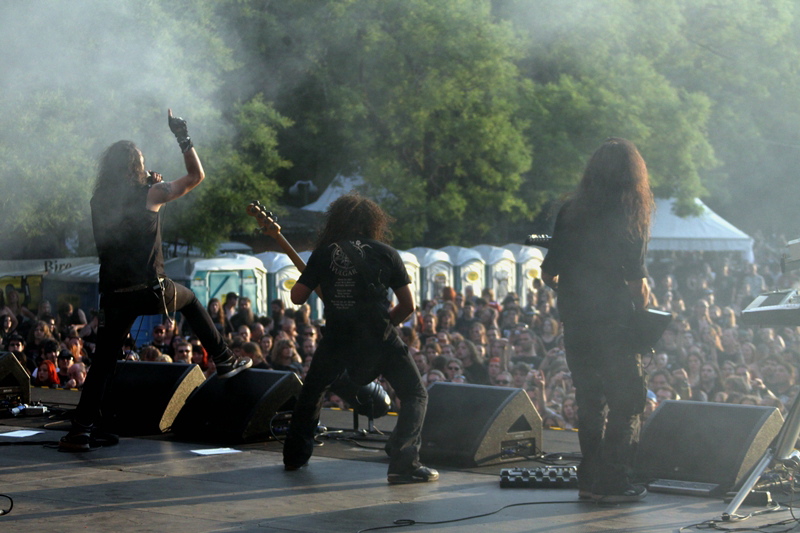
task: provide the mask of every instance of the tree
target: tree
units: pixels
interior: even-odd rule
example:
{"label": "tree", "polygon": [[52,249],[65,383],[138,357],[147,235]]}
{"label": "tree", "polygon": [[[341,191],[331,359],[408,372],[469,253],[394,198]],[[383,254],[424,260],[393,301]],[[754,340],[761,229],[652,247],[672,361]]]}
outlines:
{"label": "tree", "polygon": [[[88,206],[98,157],[104,148],[122,138],[135,140],[147,157],[146,164],[171,180],[183,174],[182,159],[165,121],[168,106],[187,119],[195,144],[212,176],[238,165],[224,159],[234,129],[223,113],[235,109],[236,102],[219,99],[220,80],[237,66],[215,22],[213,2],[104,2],[100,0],[77,0],[68,4],[50,3],[47,10],[20,2],[0,3],[0,39],[4,52],[1,69],[4,90],[0,98],[0,108],[7,126],[0,133],[0,182],[3,192],[1,220],[6,234],[17,240],[4,243],[4,257],[12,257],[30,238],[56,234],[46,249],[34,251],[37,255],[93,254]],[[212,249],[214,243],[228,238],[225,224],[202,227],[203,249]],[[194,193],[171,204],[166,216],[188,220]],[[164,232],[168,239],[193,240],[195,229],[185,224],[167,225]],[[254,191],[232,188],[226,199],[231,203],[246,205]],[[66,250],[64,236],[77,234],[83,237],[76,250]],[[267,166],[277,157],[268,142],[261,149]],[[213,195],[214,179],[197,189]],[[258,191],[265,193],[271,189],[266,182]]]}
{"label": "tree", "polygon": [[280,129],[290,126],[291,122],[279,114],[269,105],[264,102],[262,95],[256,95],[249,102],[237,105],[234,120],[234,129],[238,133],[233,142],[220,142],[209,154],[206,172],[210,178],[192,204],[191,209],[180,212],[172,219],[175,237],[201,249],[207,254],[212,255],[220,240],[235,232],[247,232],[246,228],[255,228],[253,221],[245,212],[246,207],[252,200],[260,200],[267,204],[280,195],[279,186],[270,176],[278,169],[287,167],[289,163],[277,154],[277,134]]}
{"label": "tree", "polygon": [[[340,0],[327,2],[295,2],[289,5],[247,1],[247,6],[264,20],[281,21],[269,27],[279,32],[262,49],[265,62],[274,68],[270,77],[289,78],[289,90],[275,92],[276,108],[295,122],[281,137],[295,166],[284,174],[284,186],[298,179],[330,180],[336,173],[361,172],[368,183],[368,189],[398,220],[394,227],[397,244],[409,246],[421,242],[434,246],[485,241],[498,218],[518,219],[530,213],[517,196],[522,174],[529,167],[530,155],[522,133],[527,121],[519,112],[522,91],[513,60],[519,51],[508,25],[493,23],[488,2],[473,0],[393,0],[376,3]],[[261,33],[250,35],[251,42],[263,43]],[[275,47],[289,55],[276,58]]]}
{"label": "tree", "polygon": [[[532,118],[528,134],[533,153],[533,168],[525,177],[524,196],[529,205],[542,206],[575,187],[589,154],[608,136],[626,137],[636,143],[648,164],[654,190],[661,196],[677,196],[686,211],[693,209],[693,198],[705,194],[703,175],[717,164],[713,149],[706,136],[706,125],[710,117],[712,102],[700,91],[693,92],[674,84],[656,68],[653,59],[664,46],[654,35],[672,37],[676,29],[670,22],[661,27],[668,15],[657,16],[658,9],[670,14],[670,3],[651,6],[641,2],[602,0],[576,3],[570,10],[563,9],[563,4],[549,0],[499,2],[495,4],[496,16],[515,21],[517,30],[527,44],[527,52],[520,64],[521,73],[533,83],[526,107]],[[658,21],[660,34],[649,27],[653,20]]]}

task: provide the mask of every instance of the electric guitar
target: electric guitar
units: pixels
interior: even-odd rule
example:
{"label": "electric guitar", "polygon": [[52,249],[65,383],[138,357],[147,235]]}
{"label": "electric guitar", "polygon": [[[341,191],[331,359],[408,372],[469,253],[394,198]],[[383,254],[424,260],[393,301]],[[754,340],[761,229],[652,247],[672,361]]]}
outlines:
{"label": "electric guitar", "polygon": [[[276,221],[277,217],[269,211],[258,201],[254,201],[249,204],[246,209],[247,214],[254,217],[259,225],[259,229],[262,233],[275,239],[283,251],[290,259],[297,269],[302,273],[306,266],[302,259],[281,232],[281,228]],[[318,286],[315,291],[320,298],[323,296]]]}

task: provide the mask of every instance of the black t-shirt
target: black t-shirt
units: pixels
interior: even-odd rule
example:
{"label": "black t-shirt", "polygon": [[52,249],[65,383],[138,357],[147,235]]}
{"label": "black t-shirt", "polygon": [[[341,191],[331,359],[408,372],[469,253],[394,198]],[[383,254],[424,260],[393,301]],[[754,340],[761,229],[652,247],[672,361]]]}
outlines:
{"label": "black t-shirt", "polygon": [[[313,289],[320,286],[325,307],[326,328],[329,332],[352,333],[371,319],[377,310],[388,311],[390,304],[386,291],[380,297],[367,291],[365,282],[338,242],[327,247],[316,249],[309,258],[307,266],[297,282]],[[370,282],[395,290],[409,284],[411,281],[401,257],[396,250],[384,243],[369,239],[362,239],[351,242],[371,271],[363,273]]]}
{"label": "black t-shirt", "polygon": [[593,219],[591,224],[568,224],[565,214],[571,203],[566,203],[559,212],[547,255],[542,265],[542,270],[553,276],[559,275],[558,308],[561,319],[568,324],[572,322],[603,322],[608,323],[626,321],[632,314],[632,301],[626,283],[647,277],[644,262],[647,244],[641,239],[633,240],[625,236],[619,219],[611,216]]}
{"label": "black t-shirt", "polygon": [[164,276],[159,212],[154,212],[147,209],[146,204],[149,187],[138,187],[124,200],[117,198],[107,198],[105,194],[98,193],[91,199],[93,229],[100,261],[99,288],[102,293],[145,283],[150,283]]}

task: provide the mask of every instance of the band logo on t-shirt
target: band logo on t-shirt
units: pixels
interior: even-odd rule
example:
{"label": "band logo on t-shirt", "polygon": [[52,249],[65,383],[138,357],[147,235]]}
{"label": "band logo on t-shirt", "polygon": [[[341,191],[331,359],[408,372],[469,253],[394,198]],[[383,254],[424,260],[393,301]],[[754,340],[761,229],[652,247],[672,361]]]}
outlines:
{"label": "band logo on t-shirt", "polygon": [[[356,268],[337,242],[332,245],[333,248],[331,264],[331,269],[337,276],[352,276],[356,274]],[[370,246],[358,240],[354,242],[352,240],[351,242],[363,259],[366,257],[364,249]]]}
{"label": "band logo on t-shirt", "polygon": [[[330,266],[331,270],[337,277],[334,283],[334,292],[332,296],[330,304],[334,309],[342,311],[349,310],[355,307],[357,300],[355,292],[357,285],[356,275],[357,271],[353,263],[337,242],[332,245],[331,263]],[[369,248],[369,245],[358,240],[354,242],[350,241],[362,258],[365,258],[365,248]]]}

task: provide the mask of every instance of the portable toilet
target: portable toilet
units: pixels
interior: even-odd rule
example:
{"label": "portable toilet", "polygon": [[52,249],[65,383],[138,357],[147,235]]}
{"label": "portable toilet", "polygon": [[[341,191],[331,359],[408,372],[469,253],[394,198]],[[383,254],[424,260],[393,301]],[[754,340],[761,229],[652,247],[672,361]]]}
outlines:
{"label": "portable toilet", "polygon": [[517,285],[517,270],[515,256],[509,249],[488,245],[477,245],[472,248],[479,252],[486,263],[486,287],[493,289],[497,301],[502,301],[505,296],[510,292],[516,291]]}
{"label": "portable toilet", "polygon": [[268,288],[267,293],[268,302],[275,300],[281,300],[286,308],[298,308],[291,302],[290,291],[300,276],[300,272],[287,255],[281,252],[269,251],[255,255],[263,264],[267,272],[267,284]]}
{"label": "portable toilet", "polygon": [[510,243],[503,246],[514,254],[517,268],[517,286],[516,290],[521,302],[526,300],[527,291],[532,290],[533,280],[541,278],[541,264],[544,258],[540,248],[536,247],[513,243]]}
{"label": "portable toilet", "polygon": [[[315,292],[312,293],[307,302],[311,308],[311,320],[322,319],[324,315],[324,306],[323,302]],[[303,261],[306,264],[313,251],[305,251],[297,253]]]}
{"label": "portable toilet", "polygon": [[[418,304],[420,296],[419,291],[421,284],[421,270],[419,261],[413,253],[407,251],[397,250],[403,262],[410,279],[411,279],[411,290],[415,300],[415,304]],[[393,303],[397,302],[396,298],[392,294],[391,299]]]}
{"label": "portable toilet", "polygon": [[[85,313],[88,320],[92,319],[91,311],[99,309],[99,263],[79,265],[45,276],[42,282],[42,290],[43,298],[48,299],[55,307],[62,302],[70,302],[73,306],[81,308]],[[144,315],[137,318],[131,328],[130,332],[138,348],[152,341],[152,330],[155,325],[163,323],[164,315]]]}
{"label": "portable toilet", "polygon": [[253,256],[235,253],[231,253],[212,258],[194,258],[184,257],[171,259],[165,262],[165,274],[171,279],[186,286],[192,290],[203,305],[206,305],[211,298],[217,298],[223,303],[228,292],[234,292],[241,297],[250,298],[253,311],[256,315],[262,315],[268,311],[266,271],[262,262]]}
{"label": "portable toilet", "polygon": [[419,295],[420,301],[440,298],[443,288],[452,285],[453,279],[453,265],[448,254],[439,250],[423,247],[415,247],[406,251],[412,254],[417,258],[420,268]]}
{"label": "portable toilet", "polygon": [[419,289],[421,285],[421,270],[420,263],[415,254],[407,251],[397,250],[406,268],[406,270],[411,280],[412,286],[412,292],[415,291],[413,296],[417,297],[419,293]]}
{"label": "portable toilet", "polygon": [[480,296],[486,278],[485,269],[485,262],[481,255],[478,251],[468,248],[457,246],[447,246],[440,249],[448,254],[455,270],[455,290],[460,293],[466,295],[467,287],[470,287],[473,292],[476,296]]}

